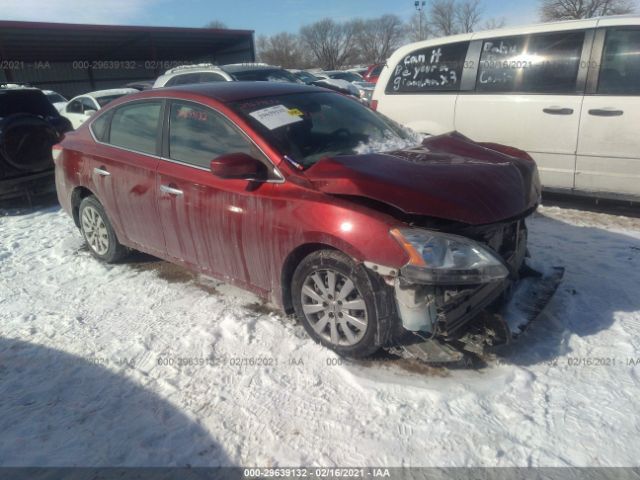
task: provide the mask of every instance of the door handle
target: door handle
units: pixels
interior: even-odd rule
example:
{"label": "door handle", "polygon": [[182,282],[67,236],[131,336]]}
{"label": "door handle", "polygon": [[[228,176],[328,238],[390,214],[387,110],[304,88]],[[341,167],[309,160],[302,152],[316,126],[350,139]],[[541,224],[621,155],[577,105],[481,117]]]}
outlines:
{"label": "door handle", "polygon": [[572,115],[574,112],[574,110],[570,108],[556,107],[549,107],[543,109],[543,112],[547,114],[554,115]]}
{"label": "door handle", "polygon": [[94,170],[93,170],[95,174],[106,177],[112,175],[103,167],[99,167],[101,168],[94,168]]}
{"label": "door handle", "polygon": [[167,194],[174,195],[178,196],[183,195],[183,191],[179,189],[173,187],[169,185],[161,185],[160,187],[160,191]]}
{"label": "door handle", "polygon": [[602,109],[592,109],[588,112],[590,115],[597,116],[609,117],[622,116],[624,112],[622,110],[618,110],[614,108],[604,108]]}

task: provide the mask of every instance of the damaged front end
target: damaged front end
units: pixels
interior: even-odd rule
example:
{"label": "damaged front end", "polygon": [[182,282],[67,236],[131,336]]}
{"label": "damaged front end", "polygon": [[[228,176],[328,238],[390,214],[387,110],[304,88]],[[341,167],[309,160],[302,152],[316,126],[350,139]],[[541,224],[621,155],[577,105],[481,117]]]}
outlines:
{"label": "damaged front end", "polygon": [[[429,362],[454,362],[462,359],[465,351],[481,354],[488,348],[508,343],[525,328],[527,323],[535,319],[551,298],[562,277],[563,269],[555,269],[547,275],[533,271],[525,262],[527,251],[527,229],[523,217],[517,220],[482,226],[450,225],[446,232],[422,228],[395,229],[391,233],[409,254],[409,262],[393,277],[387,276],[387,282],[394,287],[397,311],[405,333],[399,338],[395,353]],[[375,269],[381,274],[381,266],[368,266]]]}

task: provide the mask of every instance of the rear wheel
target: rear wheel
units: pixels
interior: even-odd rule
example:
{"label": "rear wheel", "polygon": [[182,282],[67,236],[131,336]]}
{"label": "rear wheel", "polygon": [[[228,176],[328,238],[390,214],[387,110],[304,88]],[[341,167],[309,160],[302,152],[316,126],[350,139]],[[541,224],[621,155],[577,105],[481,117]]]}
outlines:
{"label": "rear wheel", "polygon": [[390,328],[390,320],[386,314],[388,309],[380,307],[380,303],[386,301],[386,297],[380,298],[380,286],[376,280],[371,277],[363,266],[357,264],[341,252],[330,250],[321,250],[311,254],[302,261],[294,273],[292,283],[293,306],[308,333],[313,339],[344,356],[361,357],[372,354],[382,346],[382,339],[386,338]]}
{"label": "rear wheel", "polygon": [[100,202],[94,196],[90,196],[83,199],[79,207],[80,228],[91,253],[95,257],[108,263],[116,262],[122,259],[129,253],[128,249],[119,243],[114,230]]}

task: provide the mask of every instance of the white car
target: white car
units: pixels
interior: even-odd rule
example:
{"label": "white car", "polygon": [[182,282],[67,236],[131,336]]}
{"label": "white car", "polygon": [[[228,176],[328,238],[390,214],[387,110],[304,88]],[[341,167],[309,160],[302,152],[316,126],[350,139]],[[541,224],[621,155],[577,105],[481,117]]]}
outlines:
{"label": "white car", "polygon": [[456,130],[476,141],[502,143],[527,151],[538,164],[545,189],[591,196],[636,200],[640,198],[640,57],[640,16],[620,16],[577,21],[562,22],[481,32],[425,41],[404,46],[395,52],[387,62],[376,85],[372,104],[383,114],[422,133],[437,134]]}
{"label": "white car", "polygon": [[50,90],[43,90],[43,92],[47,98],[54,106],[59,112],[67,105],[68,101],[65,97],[58,93],[54,91]]}
{"label": "white car", "polygon": [[222,81],[234,81],[231,76],[220,68],[211,64],[204,64],[188,65],[180,66],[167,70],[164,74],[157,78],[152,88],[158,88],[197,83],[202,83]]}
{"label": "white car", "polygon": [[114,89],[102,90],[88,93],[75,97],[69,101],[66,106],[59,112],[64,116],[70,120],[74,129],[76,129],[80,126],[94,114],[99,110],[110,102],[125,95],[136,93],[139,91],[131,88]]}
{"label": "white car", "polygon": [[153,88],[157,88],[198,83],[204,83],[226,81],[265,81],[299,83],[300,81],[291,73],[279,67],[261,63],[242,63],[238,64],[230,64],[219,67],[211,64],[184,65],[169,70],[155,81]]}

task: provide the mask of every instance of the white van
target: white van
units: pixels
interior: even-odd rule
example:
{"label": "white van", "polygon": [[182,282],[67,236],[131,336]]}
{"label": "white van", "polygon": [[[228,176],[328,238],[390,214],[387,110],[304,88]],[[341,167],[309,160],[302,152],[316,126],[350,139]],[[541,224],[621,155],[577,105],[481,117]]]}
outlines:
{"label": "white van", "polygon": [[606,198],[640,199],[640,16],[619,16],[488,31],[419,42],[402,47],[390,57],[380,77],[373,96],[373,107],[387,116],[420,132],[434,134],[456,130],[476,141],[497,142],[528,151],[538,164],[545,189]]}

